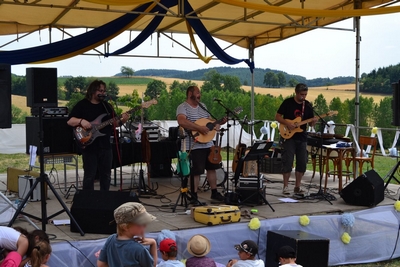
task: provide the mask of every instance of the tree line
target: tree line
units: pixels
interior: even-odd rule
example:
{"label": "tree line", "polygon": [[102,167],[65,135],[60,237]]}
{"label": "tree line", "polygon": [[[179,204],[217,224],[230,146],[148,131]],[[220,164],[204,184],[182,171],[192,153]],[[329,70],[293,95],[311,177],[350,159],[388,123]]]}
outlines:
{"label": "tree line", "polygon": [[392,90],[391,83],[399,82],[400,78],[400,63],[396,65],[391,65],[387,67],[384,67],[372,70],[370,73],[364,73],[361,75],[360,86],[360,91],[364,92],[375,93],[388,94],[392,94]]}

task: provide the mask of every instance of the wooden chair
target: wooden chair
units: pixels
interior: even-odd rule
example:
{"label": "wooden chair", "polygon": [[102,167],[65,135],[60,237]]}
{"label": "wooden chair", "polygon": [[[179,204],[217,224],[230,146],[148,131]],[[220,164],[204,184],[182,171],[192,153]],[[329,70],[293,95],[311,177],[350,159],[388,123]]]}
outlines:
{"label": "wooden chair", "polygon": [[[360,176],[363,172],[362,170],[364,162],[365,163],[369,163],[370,164],[372,169],[374,169],[374,157],[376,152],[377,144],[377,137],[360,136],[359,141],[360,150],[360,154],[359,155],[355,157],[355,161],[359,164],[359,174]],[[364,150],[366,150],[368,146],[371,146],[371,150],[368,156],[367,158],[365,154],[363,156]],[[350,162],[351,161],[346,160],[346,164],[347,170],[349,170]]]}

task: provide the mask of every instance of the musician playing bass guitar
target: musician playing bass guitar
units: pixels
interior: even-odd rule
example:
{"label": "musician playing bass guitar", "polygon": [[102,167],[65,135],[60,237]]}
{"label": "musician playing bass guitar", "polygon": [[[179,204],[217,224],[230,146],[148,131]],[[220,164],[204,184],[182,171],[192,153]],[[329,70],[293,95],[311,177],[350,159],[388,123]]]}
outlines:
{"label": "musician playing bass guitar", "polygon": [[[290,194],[288,186],[289,179],[292,171],[294,156],[296,156],[295,177],[295,181],[294,194],[302,194],[305,192],[301,187],[301,180],[306,170],[307,160],[307,137],[306,124],[300,126],[303,131],[295,133],[291,138],[287,139],[281,138],[282,145],[283,183],[283,187],[282,194]],[[306,99],[308,91],[307,85],[300,83],[295,86],[295,96],[284,100],[277,112],[275,119],[281,124],[285,125],[288,130],[293,130],[298,127],[296,124],[290,121],[300,117],[302,121],[304,120],[313,118],[310,124],[312,126],[316,123],[317,119],[314,118],[313,112],[311,105]]]}
{"label": "musician playing bass guitar", "polygon": [[[113,132],[113,127],[126,122],[129,117],[127,114],[123,114],[121,119],[115,121],[114,125],[109,125],[105,127],[100,131],[103,135],[98,137],[89,145],[82,150],[82,154],[84,173],[83,186],[83,190],[94,190],[94,182],[97,171],[100,179],[100,190],[105,191],[109,190],[111,178],[112,158],[112,151],[110,141],[110,137]],[[115,116],[114,110],[111,105],[104,100],[106,96],[106,84],[100,80],[95,80],[88,86],[85,98],[77,103],[70,113],[67,123],[69,126],[74,127],[80,126],[86,130],[93,128],[91,122],[103,114],[106,115],[101,119],[104,121],[111,119]]]}
{"label": "musician playing bass guitar", "polygon": [[[185,139],[187,149],[192,148],[190,155],[191,163],[191,173],[194,177],[193,197],[197,198],[197,191],[199,183],[200,175],[204,173],[204,170],[207,170],[207,178],[211,188],[211,199],[219,201],[224,201],[224,197],[217,191],[217,185],[216,172],[215,170],[220,168],[220,164],[213,164],[209,162],[208,157],[210,153],[210,148],[214,143],[211,141],[204,143],[196,142],[192,136]],[[200,89],[196,86],[191,86],[187,88],[186,95],[186,101],[181,104],[177,107],[177,120],[179,125],[188,131],[196,131],[199,133],[199,137],[208,135],[211,130],[207,127],[196,124],[195,121],[204,118],[210,118],[210,114],[205,109],[205,105],[200,102],[201,98],[201,94]],[[215,125],[215,128],[219,128],[220,124],[226,123],[226,118],[224,118],[218,122],[220,123]]]}

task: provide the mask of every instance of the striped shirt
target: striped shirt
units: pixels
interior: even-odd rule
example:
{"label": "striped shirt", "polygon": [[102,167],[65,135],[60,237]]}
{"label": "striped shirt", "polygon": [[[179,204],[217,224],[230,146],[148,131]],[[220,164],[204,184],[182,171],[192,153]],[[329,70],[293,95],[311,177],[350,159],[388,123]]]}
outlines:
{"label": "striped shirt", "polygon": [[[207,112],[199,106],[195,107],[195,108],[190,105],[185,101],[177,107],[177,109],[176,116],[181,115],[181,114],[186,116],[186,117],[189,121],[194,122],[199,119],[204,118],[209,118],[210,116],[208,112]],[[207,143],[195,143],[193,147],[194,139],[190,136],[185,139],[186,143],[186,150],[191,150],[189,149],[193,146],[192,150],[197,149],[210,148],[213,144],[213,142],[211,141]],[[206,108],[206,107],[202,102],[201,104]],[[182,150],[183,148],[183,143],[182,145]]]}

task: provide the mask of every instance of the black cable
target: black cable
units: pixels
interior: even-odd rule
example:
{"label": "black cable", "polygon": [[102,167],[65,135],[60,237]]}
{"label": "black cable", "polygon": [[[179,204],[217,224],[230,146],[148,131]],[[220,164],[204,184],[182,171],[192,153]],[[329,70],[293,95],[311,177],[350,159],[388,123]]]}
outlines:
{"label": "black cable", "polygon": [[397,248],[398,240],[399,242],[400,230],[400,224],[398,230],[395,244],[394,249],[391,255],[389,260],[390,260],[392,259]]}
{"label": "black cable", "polygon": [[60,240],[65,241],[72,247],[78,251],[93,267],[96,267],[84,253],[78,248],[72,244],[69,240],[63,239],[57,239]]}

